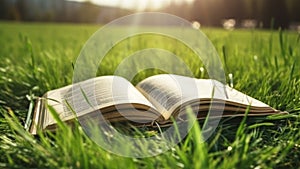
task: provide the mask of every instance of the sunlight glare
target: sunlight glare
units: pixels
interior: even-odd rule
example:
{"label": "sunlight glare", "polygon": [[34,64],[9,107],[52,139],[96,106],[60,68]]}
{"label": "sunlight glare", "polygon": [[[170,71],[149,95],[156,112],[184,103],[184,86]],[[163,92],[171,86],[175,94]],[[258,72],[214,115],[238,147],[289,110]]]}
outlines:
{"label": "sunlight glare", "polygon": [[158,9],[163,7],[169,3],[169,0],[90,0],[94,3],[100,5],[111,6],[115,7],[119,7],[129,9],[134,9],[140,11],[147,9]]}

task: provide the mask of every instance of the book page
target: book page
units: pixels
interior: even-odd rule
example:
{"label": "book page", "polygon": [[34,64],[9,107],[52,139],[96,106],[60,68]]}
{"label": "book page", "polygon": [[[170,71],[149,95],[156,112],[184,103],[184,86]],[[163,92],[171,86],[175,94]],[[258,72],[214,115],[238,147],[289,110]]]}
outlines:
{"label": "book page", "polygon": [[[76,112],[77,116],[81,116],[90,112],[107,108],[112,106],[117,110],[119,105],[123,105],[119,107],[120,109],[124,109],[124,104],[126,104],[126,109],[135,109],[135,105],[140,105],[139,108],[143,107],[145,109],[151,108],[151,109],[155,110],[155,107],[127,80],[121,77],[115,76],[103,76],[84,81],[76,84],[67,86],[59,89],[50,91],[46,94],[47,100],[48,105],[52,106],[59,114],[60,118],[64,121],[72,119],[76,116],[73,112]],[[50,112],[45,112],[45,124],[51,124],[56,123],[49,113]],[[157,115],[154,116],[161,116],[157,111],[151,112]]]}
{"label": "book page", "polygon": [[147,78],[141,82],[136,86],[145,96],[151,103],[157,107],[159,111],[161,111],[165,119],[168,119],[176,108],[185,103],[194,100],[198,100],[199,104],[201,104],[200,100],[215,99],[223,100],[235,105],[242,105],[246,106],[250,105],[256,107],[269,107],[269,106],[259,101],[215,80],[209,79],[199,79],[183,76],[178,75],[162,74],[163,75],[158,75]]}

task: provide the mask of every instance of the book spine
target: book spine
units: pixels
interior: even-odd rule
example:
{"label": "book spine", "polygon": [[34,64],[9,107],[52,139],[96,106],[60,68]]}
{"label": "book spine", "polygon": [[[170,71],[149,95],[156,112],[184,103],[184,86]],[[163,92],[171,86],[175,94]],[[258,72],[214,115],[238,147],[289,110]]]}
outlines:
{"label": "book spine", "polygon": [[42,113],[44,108],[43,103],[43,98],[37,98],[36,102],[35,103],[33,117],[34,118],[28,117],[33,120],[30,120],[30,124],[27,124],[27,126],[31,126],[29,128],[29,132],[35,135],[37,134],[37,130],[41,127],[41,119],[40,117]]}

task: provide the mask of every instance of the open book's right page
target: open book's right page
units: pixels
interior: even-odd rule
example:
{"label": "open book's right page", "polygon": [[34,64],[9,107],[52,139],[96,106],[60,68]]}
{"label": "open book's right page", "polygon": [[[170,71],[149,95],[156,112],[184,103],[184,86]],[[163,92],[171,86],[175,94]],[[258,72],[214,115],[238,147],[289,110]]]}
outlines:
{"label": "open book's right page", "polygon": [[267,114],[273,113],[277,111],[266,104],[247,95],[232,88],[218,81],[210,79],[198,79],[184,76],[168,74],[163,74],[161,75],[157,75],[147,78],[139,83],[136,87],[143,93],[150,102],[161,112],[165,119],[169,119],[173,112],[174,116],[174,111],[183,105],[189,105],[193,106],[197,105],[198,108],[203,110],[211,108],[209,107],[210,101],[218,102],[218,106],[220,110],[229,111],[237,111],[237,110],[246,112],[248,106],[251,106],[251,110],[255,113],[265,112]]}

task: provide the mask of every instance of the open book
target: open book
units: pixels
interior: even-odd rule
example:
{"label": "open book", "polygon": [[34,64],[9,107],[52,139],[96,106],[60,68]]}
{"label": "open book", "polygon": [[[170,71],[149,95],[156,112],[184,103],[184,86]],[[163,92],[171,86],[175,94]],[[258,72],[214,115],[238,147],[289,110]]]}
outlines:
{"label": "open book", "polygon": [[186,108],[190,107],[192,111],[197,113],[196,118],[201,119],[207,118],[208,112],[210,117],[243,116],[247,110],[249,116],[262,116],[279,113],[283,113],[261,102],[234,89],[218,81],[210,79],[199,79],[183,76],[167,74],[162,74],[149,77],[140,82],[135,87],[127,80],[118,76],[103,76],[94,78],[58,89],[49,91],[41,98],[39,98],[35,107],[32,123],[29,131],[35,135],[38,129],[47,130],[56,130],[56,122],[49,111],[48,105],[55,109],[61,120],[70,123],[76,118],[81,119],[98,118],[99,122],[119,123],[128,122],[137,126],[152,126],[154,121],[161,125],[168,125],[172,123],[171,116],[175,119],[186,119]]}

